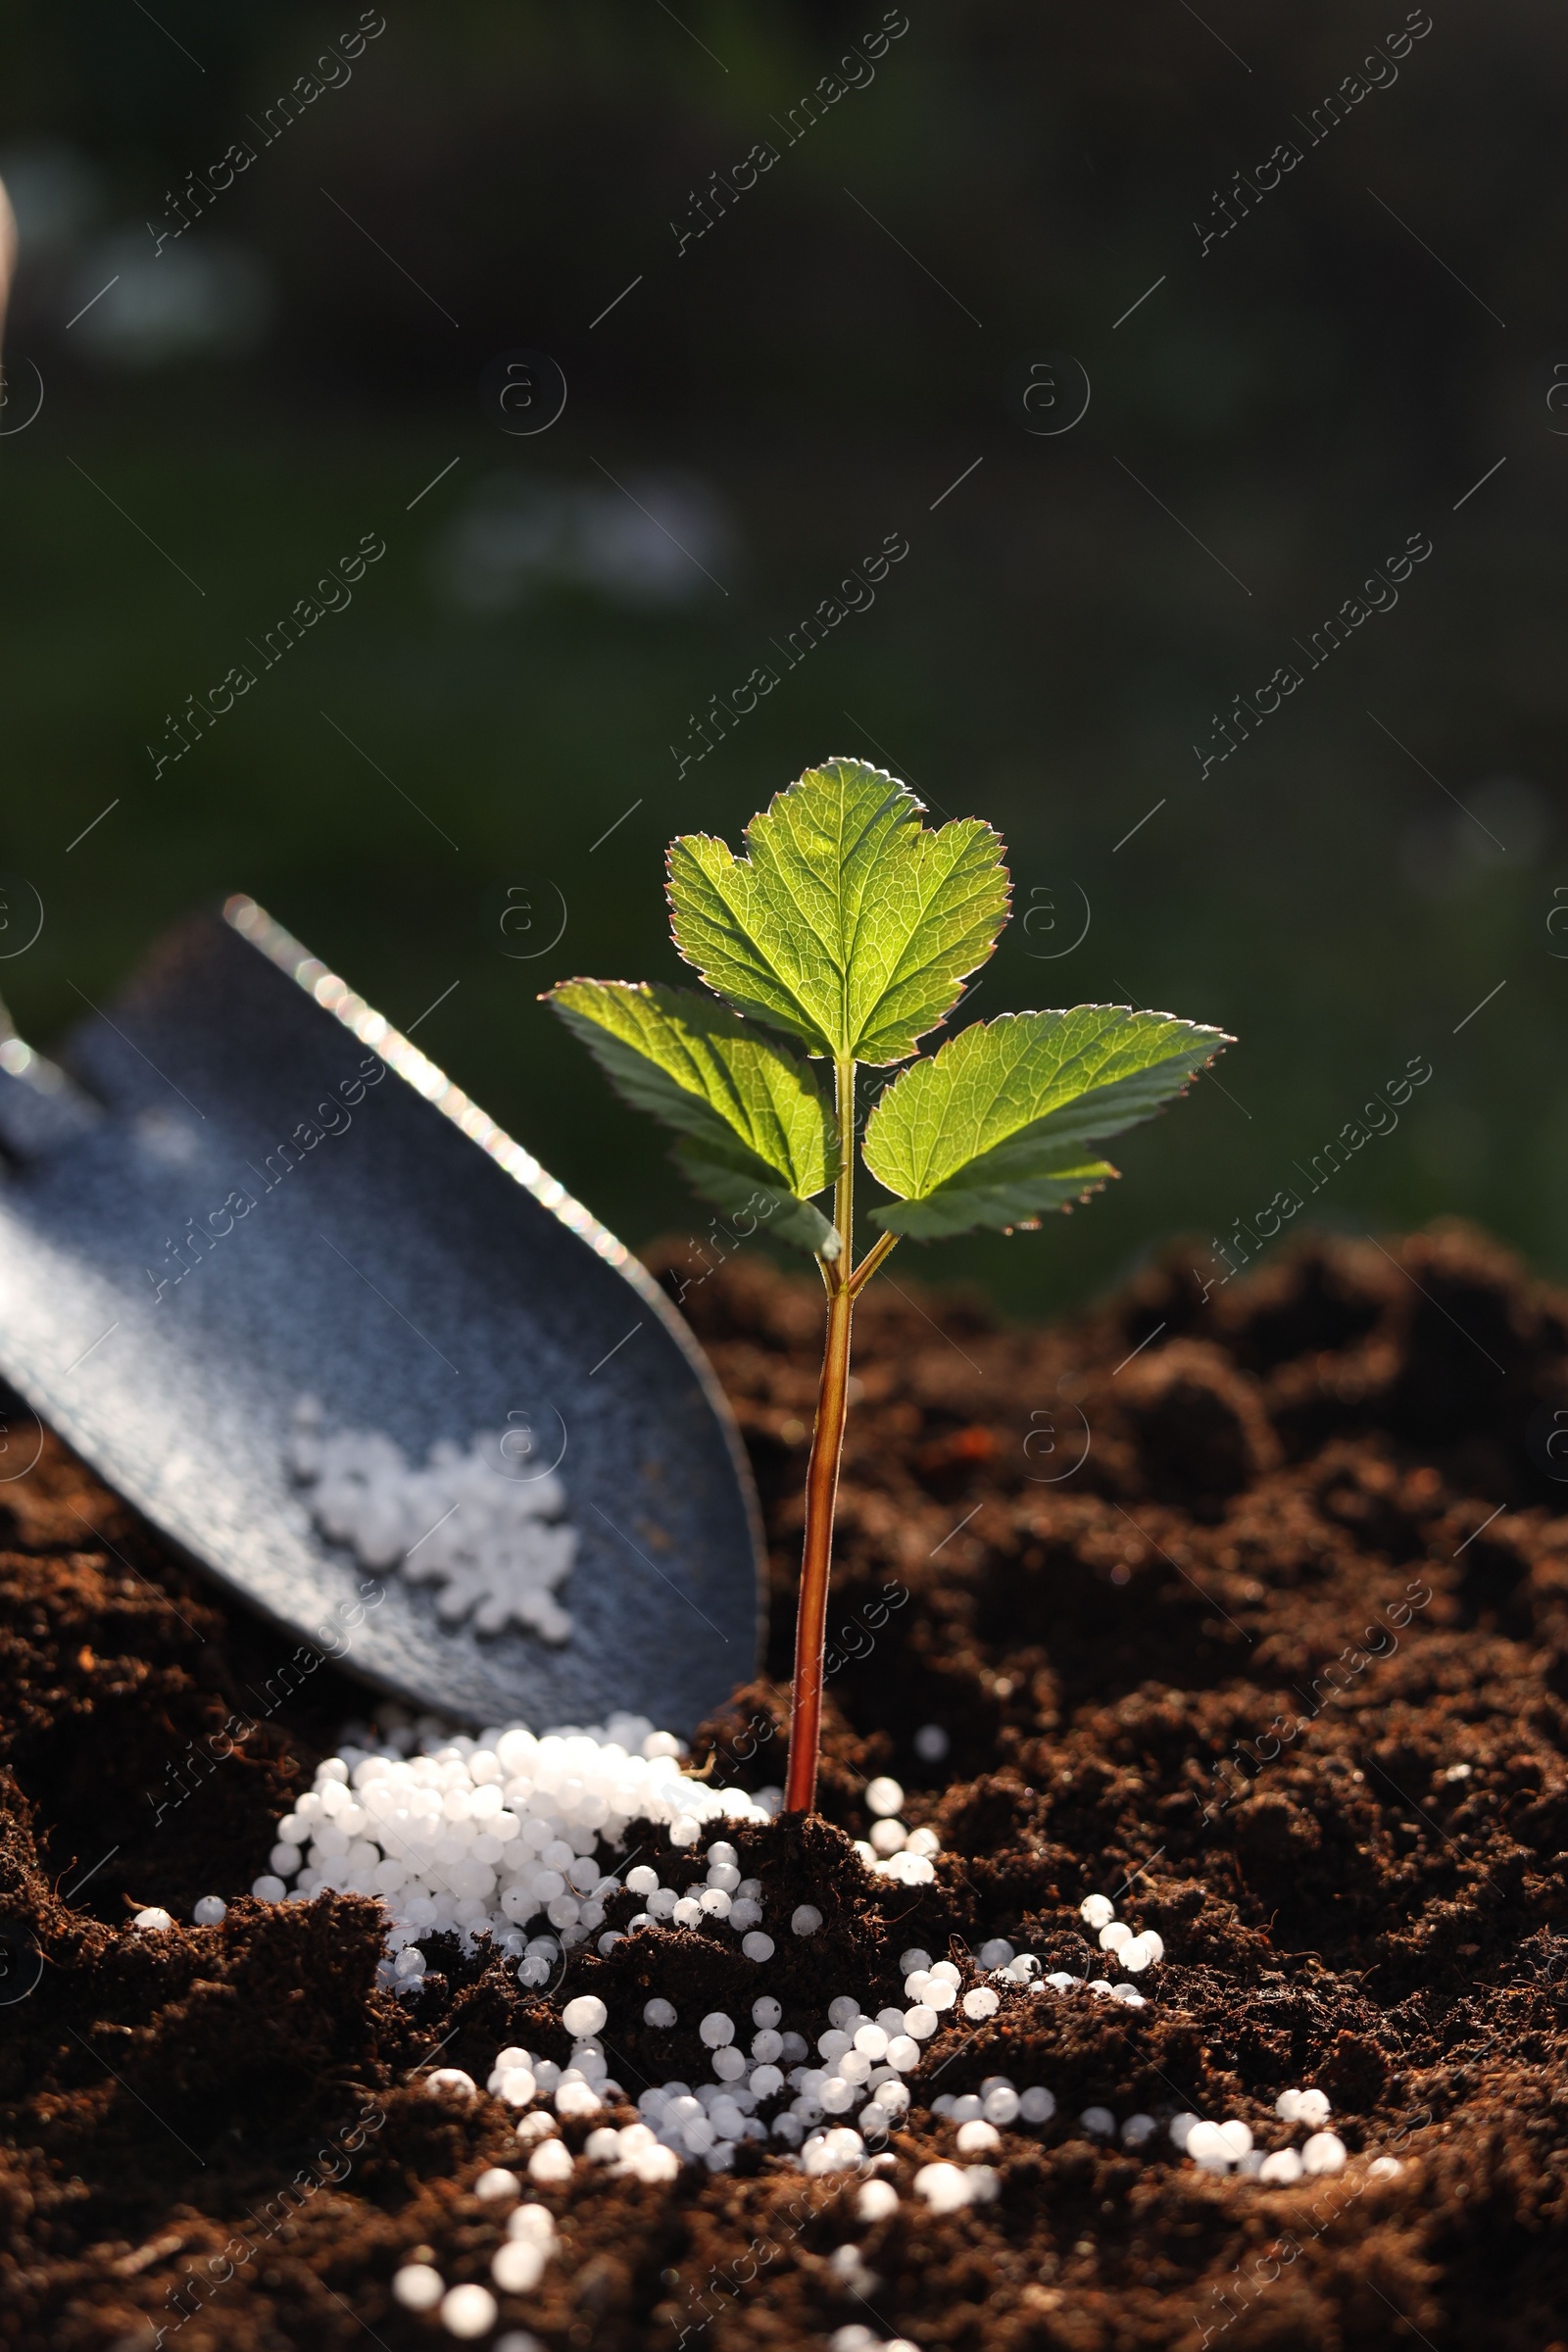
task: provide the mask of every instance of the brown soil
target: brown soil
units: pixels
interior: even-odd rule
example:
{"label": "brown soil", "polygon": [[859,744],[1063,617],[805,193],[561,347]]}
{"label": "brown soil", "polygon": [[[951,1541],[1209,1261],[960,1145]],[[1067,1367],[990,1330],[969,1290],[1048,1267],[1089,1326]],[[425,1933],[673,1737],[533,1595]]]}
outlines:
{"label": "brown soil", "polygon": [[[1568,1390],[1568,1306],[1475,1236],[1446,1231],[1393,1245],[1314,1245],[1202,1302],[1188,1261],[1172,1259],[1075,1327],[1009,1330],[978,1304],[916,1296],[899,1260],[861,1305],[836,1584],[823,1823],[745,1838],[780,1943],[769,1985],[813,2015],[838,1991],[895,1999],[904,1946],[958,1953],[995,1934],[1084,1974],[1083,1894],[1103,1889],[1167,1944],[1141,2013],[1083,1997],[1006,1995],[996,2019],[938,2033],[923,2080],[965,2091],[996,2072],[1055,2089],[1055,2122],[1005,2135],[1000,2199],[941,2222],[912,2201],[867,2229],[844,2189],[747,2152],[736,2175],[635,2187],[584,2166],[557,2207],[565,2246],[534,2296],[503,2299],[503,2321],[556,2348],[796,2347],[856,2322],[925,2346],[1114,2352],[1229,2338],[1225,2352],[1398,2345],[1563,2352],[1568,2343],[1568,1519],[1551,1446]],[[498,2104],[455,2110],[409,2080],[434,2049],[483,2079],[502,2041],[565,2052],[550,2007],[448,1942],[416,2001],[378,1993],[373,1907],[344,1896],[279,1911],[241,1898],[221,1928],[132,1935],[127,1909],[238,1889],[264,1867],[272,1822],[363,1698],[321,1668],[307,1705],[270,1706],[271,1639],[221,1604],[51,1442],[33,1475],[0,1489],[13,1517],[0,1557],[0,2343],[32,2347],[432,2346],[454,2340],[390,2300],[391,2272],[421,2246],[449,2279],[486,2278],[501,2222],[466,2184],[517,2149]],[[784,1674],[821,1293],[740,1260],[686,1295],[749,1437],[773,1544],[772,1675]],[[1352,2156],[1339,2181],[1276,2189],[1199,2174],[1160,2136],[1140,2156],[1093,2145],[1075,2120],[1082,2107],[1244,2116],[1270,2147],[1280,2088],[1317,2082]],[[635,2088],[656,2067],[635,2027],[648,1988],[670,1992],[685,2020],[755,1991],[756,1974],[717,1929],[711,1941],[656,1930],[573,1968],[610,2004],[615,2072]],[[932,1887],[869,1890],[849,1847],[868,1771],[893,1770],[948,1850]],[[705,1738],[721,1780],[782,1778],[778,1680],[744,1690]],[[953,2127],[917,2114],[895,2177],[954,2148]],[[851,2293],[828,2257],[853,2238],[876,2281]],[[953,1735],[946,1764],[921,1766],[911,1736],[932,1721]],[[828,1916],[809,1944],[779,1929],[808,1893]],[[1364,2155],[1398,2154],[1398,2178],[1369,2182]]]}

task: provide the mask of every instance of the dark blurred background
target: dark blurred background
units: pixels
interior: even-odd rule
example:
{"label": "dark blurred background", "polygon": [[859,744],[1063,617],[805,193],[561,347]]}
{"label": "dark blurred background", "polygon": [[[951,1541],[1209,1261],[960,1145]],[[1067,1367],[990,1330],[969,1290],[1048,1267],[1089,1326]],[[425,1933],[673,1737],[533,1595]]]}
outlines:
{"label": "dark blurred background", "polygon": [[[1552,7],[1137,0],[1120,7],[740,0],[384,0],[384,11],[219,0],[36,0],[0,28],[0,160],[22,225],[0,449],[5,997],[23,1033],[46,1045],[193,902],[247,889],[382,1009],[416,1040],[625,1238],[709,1230],[650,1132],[617,1106],[535,997],[566,972],[673,977],[660,880],[668,835],[740,824],[808,762],[841,752],[888,764],[941,812],[986,814],[1008,838],[1018,909],[974,1009],[1129,999],[1232,1028],[1241,1041],[1178,1112],[1127,1143],[1115,1195],[1035,1236],[909,1253],[926,1272],[977,1274],[1019,1311],[1081,1297],[1175,1230],[1223,1237],[1271,1200],[1415,1055],[1432,1078],[1308,1204],[1350,1231],[1456,1209],[1568,1271],[1568,840],[1561,795],[1568,447],[1568,22]],[[738,726],[693,731],[891,533],[909,554]],[[387,552],[272,669],[260,667],[268,631],[369,533]],[[1415,535],[1433,552],[1313,669],[1312,633]],[[179,759],[172,720],[247,660],[259,683]],[[1265,720],[1226,715],[1293,661],[1304,683]]]}

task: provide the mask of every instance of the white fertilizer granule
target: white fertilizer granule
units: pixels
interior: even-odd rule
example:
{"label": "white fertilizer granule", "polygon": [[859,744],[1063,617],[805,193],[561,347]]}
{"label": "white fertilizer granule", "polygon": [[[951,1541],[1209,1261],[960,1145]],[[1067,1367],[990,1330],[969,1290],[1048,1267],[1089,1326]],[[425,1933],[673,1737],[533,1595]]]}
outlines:
{"label": "white fertilizer granule", "polygon": [[438,1613],[450,1623],[471,1612],[474,1631],[493,1635],[512,1622],[557,1644],[569,1639],[573,1621],[556,1596],[573,1565],[577,1534],[564,1519],[566,1494],[553,1471],[517,1476],[501,1436],[479,1436],[465,1454],[450,1439],[433,1445],[424,1469],[410,1466],[396,1443],[382,1432],[349,1430],[324,1435],[318,1401],[305,1396],[296,1407],[287,1460],[296,1477],[310,1488],[311,1511],[323,1534],[349,1544],[366,1567],[399,1567],[410,1582],[439,1584]]}
{"label": "white fertilizer granule", "polygon": [[[566,2061],[514,2043],[498,2051],[486,2082],[449,2065],[423,2073],[425,2092],[463,2111],[492,2098],[513,2116],[516,2168],[491,2165],[474,2184],[482,2201],[515,2207],[492,2278],[503,2292],[530,2292],[554,2252],[533,2190],[564,2188],[600,2168],[646,2184],[671,2183],[685,2167],[726,2172],[748,2144],[809,2177],[857,2175],[861,2219],[885,2218],[904,2193],[939,2213],[991,2201],[1024,2136],[1053,2130],[1157,2162],[1161,2118],[1091,2104],[1069,2122],[1048,2085],[993,2072],[973,2089],[934,2091],[938,2078],[984,2031],[987,2052],[1035,2040],[1046,2005],[1108,1999],[1149,2007],[1133,1987],[1076,1979],[998,1936],[954,1960],[911,1944],[902,1952],[903,1998],[872,2009],[873,1994],[826,1984],[803,2003],[794,1941],[775,1980],[763,1879],[749,1876],[735,1835],[759,1830],[775,1815],[780,1792],[718,1788],[682,1771],[680,1741],[632,1715],[538,1736],[518,1725],[460,1735],[385,1701],[375,1724],[358,1725],[282,1820],[257,1898],[300,1902],[330,1888],[381,1897],[388,1925],[378,1981],[386,1992],[416,1998],[427,1966],[420,1940],[451,1931],[470,1953],[488,1936],[524,1990],[543,1996],[573,2045]],[[1195,2170],[1270,2189],[1348,2169],[1323,2091],[1292,2087],[1279,2093],[1275,2117],[1306,2134],[1302,2146],[1264,2151],[1245,2119],[1172,2118],[1168,2139]],[[637,2080],[636,2101],[611,2071],[614,2048],[635,2019],[661,2036],[685,2025],[690,2079]],[[407,2309],[444,2309],[455,2290],[421,2259],[410,2258],[393,2283]],[[600,1992],[579,1989],[578,1950],[609,1956],[630,1937],[641,1946],[633,1979],[599,1974]],[[820,1935],[826,1922],[816,1906],[797,1905],[788,1920],[797,1937]],[[908,2170],[910,2131],[932,2151],[901,2187],[872,2176]],[[453,2311],[475,2329],[490,2306],[476,2292]],[[1093,1931],[1111,1925],[1103,1897],[1082,1906]],[[171,1928],[169,1913],[149,1910],[135,1922],[143,1933]],[[1146,1929],[1147,1967],[1163,1962],[1163,1943]],[[1397,2179],[1392,2157],[1367,2177]]]}
{"label": "white fertilizer granule", "polygon": [[[681,1773],[678,1742],[641,1718],[621,1714],[603,1727],[536,1736],[516,1724],[472,1738],[430,1730],[427,1752],[409,1754],[415,1728],[381,1737],[367,1726],[364,1746],[353,1743],[318,1767],[315,1786],[280,1822],[269,1872],[251,1886],[260,1899],[280,1900],[291,1878],[296,1897],[329,1888],[381,1896],[390,1917],[388,1975],[400,1984],[423,1973],[418,1937],[451,1929],[467,1938],[486,1932],[521,1965],[524,1984],[544,1984],[564,1950],[605,1934],[605,1905],[622,1882],[601,1870],[596,1854],[619,1845],[631,1820],[661,1825],[674,1860],[719,1822],[763,1823],[771,1807],[740,1789],[717,1790]],[[762,1913],[760,1883],[740,1877],[735,1850],[721,1840],[708,1848],[708,1878],[695,1896],[666,1884],[648,1861],[628,1873],[630,1890],[647,1897],[629,1926],[651,1918],[684,1927],[716,1920],[735,1935],[753,1963],[771,1955],[753,1948]]]}

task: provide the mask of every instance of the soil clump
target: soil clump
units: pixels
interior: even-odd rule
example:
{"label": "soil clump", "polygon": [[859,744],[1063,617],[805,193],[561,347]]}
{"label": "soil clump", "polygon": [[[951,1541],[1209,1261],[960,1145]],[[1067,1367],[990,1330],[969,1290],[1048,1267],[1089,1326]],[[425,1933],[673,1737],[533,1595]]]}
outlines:
{"label": "soil clump", "polygon": [[[525,2328],[553,2352],[786,2352],[855,2325],[939,2352],[1136,2352],[1226,2340],[1226,2352],[1398,2346],[1565,2352],[1568,2328],[1568,1303],[1476,1233],[1447,1227],[1396,1243],[1314,1241],[1208,1296],[1177,1253],[1073,1323],[1019,1328],[978,1301],[885,1279],[860,1304],[832,1600],[821,1821],[737,1837],[778,1951],[758,1969],[723,1931],[652,1930],[571,1958],[568,1988],[604,1998],[612,2070],[625,2084],[706,2076],[697,2018],[769,1991],[822,2025],[832,1996],[900,2002],[905,1947],[962,1959],[996,1936],[1082,1979],[1102,1964],[1077,1906],[1096,1890],[1165,1940],[1136,2012],[1092,1995],[1011,1992],[981,2026],[947,2012],[893,2144],[899,2211],[866,2225],[848,2177],[813,2180],[750,2147],[732,2172],[638,2185],[588,2164],[547,2190],[564,2244],[533,2294],[502,2297],[498,2334]],[[417,1994],[379,1987],[377,1907],[349,1895],[276,1908],[247,1897],[284,1813],[366,1697],[331,1668],[283,1676],[292,1649],[187,1571],[49,1436],[37,1467],[0,1490],[0,2344],[64,2352],[251,2352],[455,2341],[391,2298],[391,2275],[412,2258],[486,2283],[507,2212],[471,2193],[485,2167],[523,2162],[508,2108],[433,2097],[416,2071],[431,2061],[484,2078],[504,2042],[566,2057],[556,2000],[522,1990],[497,1957],[439,1938]],[[723,1784],[780,1783],[804,1475],[821,1342],[820,1286],[740,1256],[683,1296],[740,1417],[764,1503],[772,1589],[767,1665],[702,1730],[693,1753]],[[1247,2121],[1265,2150],[1292,2139],[1273,2101],[1303,2083],[1325,2089],[1351,2159],[1344,2175],[1278,2188],[1199,2170],[1163,2129],[1175,2111]],[[915,2166],[955,2154],[956,2130],[926,2103],[1003,2074],[1054,2090],[1053,2123],[1004,2131],[996,2201],[939,2219],[910,2193]],[[886,1772],[943,1844],[931,1886],[870,1879],[855,1856],[868,1777]],[[1086,2133],[1087,2107],[1160,2119],[1139,2151]],[[654,2036],[641,2015],[654,1991],[676,2003],[680,2031]],[[230,1901],[221,1927],[188,1924],[208,1893]],[[131,1913],[156,1902],[176,1927],[138,1935]],[[787,1924],[808,1899],[825,1915],[809,1939]],[[940,1762],[915,1742],[929,1725],[949,1737]]]}

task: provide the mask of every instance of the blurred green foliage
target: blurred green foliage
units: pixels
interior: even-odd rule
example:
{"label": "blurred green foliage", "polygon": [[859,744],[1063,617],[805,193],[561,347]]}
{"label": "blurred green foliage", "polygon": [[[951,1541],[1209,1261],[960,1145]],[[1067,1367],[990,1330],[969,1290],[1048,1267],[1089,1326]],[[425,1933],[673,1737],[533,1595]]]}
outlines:
{"label": "blurred green foliage", "polygon": [[[628,1240],[710,1221],[554,1029],[536,992],[572,970],[672,977],[659,861],[677,829],[727,832],[809,762],[839,752],[881,760],[944,813],[987,815],[1008,839],[1016,909],[975,1009],[1128,999],[1232,1029],[1241,1041],[1177,1120],[1127,1141],[1120,1188],[1020,1246],[972,1241],[905,1255],[931,1273],[972,1272],[1019,1310],[1077,1298],[1173,1231],[1223,1236],[1265,1204],[1413,1054],[1435,1071],[1391,1135],[1369,1142],[1309,1206],[1351,1230],[1459,1209],[1568,1271],[1560,1058],[1568,969],[1561,765],[1564,467],[1553,383],[1565,227],[1556,156],[1568,33],[1544,6],[1434,24],[1400,69],[1205,257],[1193,226],[1404,14],[1347,5],[1204,16],[1144,4],[1110,16],[1009,4],[924,13],[795,146],[770,127],[882,17],[882,8],[389,7],[385,31],[168,254],[242,250],[270,287],[269,324],[249,346],[138,365],[68,325],[114,232],[138,230],[360,13],[169,1],[157,18],[82,3],[18,12],[1,33],[0,159],[67,155],[85,171],[79,221],[24,266],[9,347],[14,414],[28,360],[48,387],[37,425],[0,440],[2,866],[43,894],[44,934],[0,973],[19,1027],[47,1042],[194,900],[246,888],[404,1027],[446,994],[417,1040]],[[689,583],[678,550],[659,597],[601,568],[515,556],[541,514],[615,512],[615,485],[671,484],[710,519]],[[155,771],[167,714],[211,687],[368,530],[388,554],[185,758]],[[693,714],[734,688],[892,530],[910,555],[700,762],[677,771]],[[1250,697],[1415,531],[1433,556],[1221,765],[1197,759],[1238,692]],[[559,425],[510,439],[478,398],[485,364],[520,345],[553,353],[571,388]],[[1083,422],[1054,439],[1023,432],[1003,389],[1020,357],[1075,354],[1094,389]],[[498,912],[511,886],[568,915],[559,945],[529,961],[507,954]],[[769,137],[780,160],[680,252],[695,194]],[[474,548],[499,527],[502,571],[474,589]]]}

